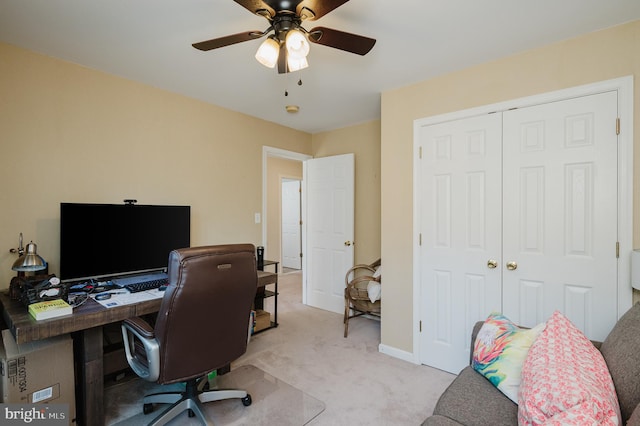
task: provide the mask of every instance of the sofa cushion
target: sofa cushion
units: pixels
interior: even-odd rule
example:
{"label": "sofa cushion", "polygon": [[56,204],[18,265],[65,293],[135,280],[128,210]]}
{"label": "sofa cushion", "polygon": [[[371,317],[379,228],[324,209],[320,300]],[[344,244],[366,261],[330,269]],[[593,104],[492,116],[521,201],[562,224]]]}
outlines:
{"label": "sofa cushion", "polygon": [[433,414],[446,417],[456,422],[466,425],[476,425],[480,426],[493,425],[497,426],[517,424],[517,405],[503,394],[485,378],[474,370],[470,365],[463,369],[442,395],[435,406]]}
{"label": "sofa cushion", "polygon": [[546,327],[531,347],[522,369],[522,380],[519,394],[518,421],[520,425],[542,424],[546,422],[565,425],[582,425],[589,424],[620,425],[620,413],[614,385],[602,355],[580,330],[575,327],[564,315],[557,310],[547,322]]}
{"label": "sofa cushion", "polygon": [[516,403],[520,384],[522,366],[530,347],[544,327],[544,322],[531,329],[521,329],[502,314],[493,312],[486,319],[475,340],[472,362],[472,367],[486,378],[509,398]]}
{"label": "sofa cushion", "polygon": [[637,303],[622,316],[602,344],[600,349],[612,377],[618,397],[623,421],[627,420],[640,402],[640,303]]}

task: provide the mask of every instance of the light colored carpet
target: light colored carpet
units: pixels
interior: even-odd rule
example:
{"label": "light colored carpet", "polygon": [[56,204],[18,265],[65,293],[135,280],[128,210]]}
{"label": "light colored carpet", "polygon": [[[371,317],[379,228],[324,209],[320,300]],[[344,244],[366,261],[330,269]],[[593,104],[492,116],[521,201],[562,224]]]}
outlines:
{"label": "light colored carpet", "polygon": [[[348,339],[343,337],[343,319],[341,315],[309,307],[301,303],[301,271],[279,275],[278,318],[279,326],[252,337],[247,352],[232,365],[232,371],[243,365],[252,365],[324,403],[326,409],[308,423],[314,426],[355,425],[418,425],[431,414],[439,396],[456,376],[425,366],[415,365],[378,352],[380,341],[380,323],[376,320],[362,317],[350,320]],[[266,415],[257,425],[280,425]],[[265,310],[273,312],[273,297],[265,300]]]}

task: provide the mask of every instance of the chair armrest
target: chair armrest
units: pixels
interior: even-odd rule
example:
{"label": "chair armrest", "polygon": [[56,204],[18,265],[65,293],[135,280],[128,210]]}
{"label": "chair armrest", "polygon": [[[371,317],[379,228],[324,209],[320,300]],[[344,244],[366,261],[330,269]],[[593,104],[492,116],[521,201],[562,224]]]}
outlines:
{"label": "chair armrest", "polygon": [[345,275],[345,284],[349,285],[348,284],[350,281],[350,277],[352,273],[355,275],[356,271],[363,269],[369,271],[371,274],[375,273],[375,268],[365,264],[357,264],[350,268]]}
{"label": "chair armrest", "polygon": [[139,317],[129,318],[123,321],[127,324],[140,335],[146,338],[154,338],[155,336],[154,331],[151,327],[146,321]]}
{"label": "chair armrest", "polygon": [[374,281],[380,283],[381,281],[381,277],[363,276],[361,276],[354,279],[347,283],[347,287],[359,287],[358,284],[363,283],[367,284],[371,281]]}
{"label": "chair armrest", "polygon": [[[160,357],[159,344],[155,337],[154,331],[148,323],[139,317],[124,320],[121,326],[126,357],[129,364],[136,374],[142,378],[148,381],[154,382],[158,380],[160,369]],[[136,352],[136,347],[141,347],[144,351],[144,359]]]}

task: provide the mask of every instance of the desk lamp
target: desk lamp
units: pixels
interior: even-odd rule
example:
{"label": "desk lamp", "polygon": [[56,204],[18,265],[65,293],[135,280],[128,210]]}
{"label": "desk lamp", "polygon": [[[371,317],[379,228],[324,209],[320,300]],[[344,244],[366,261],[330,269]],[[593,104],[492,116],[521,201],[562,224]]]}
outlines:
{"label": "desk lamp", "polygon": [[37,245],[31,241],[26,247],[26,254],[23,245],[23,238],[22,233],[20,233],[18,249],[11,249],[11,252],[16,252],[19,254],[19,258],[12,264],[12,270],[17,271],[20,273],[30,272],[43,270],[47,268],[47,262],[42,257],[37,254]]}

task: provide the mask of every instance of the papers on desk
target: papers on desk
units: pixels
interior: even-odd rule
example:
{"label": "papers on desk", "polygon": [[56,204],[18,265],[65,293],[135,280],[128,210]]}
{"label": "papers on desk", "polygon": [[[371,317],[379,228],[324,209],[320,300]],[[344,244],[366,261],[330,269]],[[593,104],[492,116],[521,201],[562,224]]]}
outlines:
{"label": "papers on desk", "polygon": [[90,295],[96,302],[107,308],[111,308],[125,305],[138,303],[143,301],[155,299],[163,297],[165,291],[160,291],[156,289],[131,293],[122,289],[110,291],[112,294],[111,298],[104,300],[96,300],[94,294]]}

